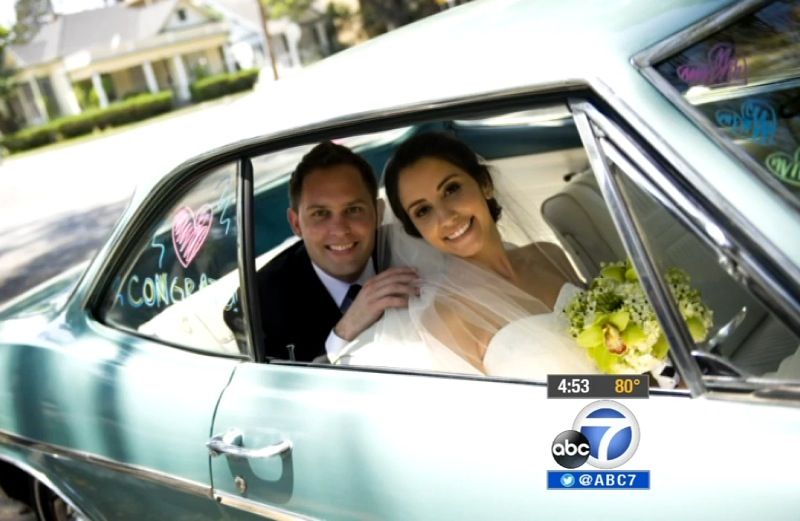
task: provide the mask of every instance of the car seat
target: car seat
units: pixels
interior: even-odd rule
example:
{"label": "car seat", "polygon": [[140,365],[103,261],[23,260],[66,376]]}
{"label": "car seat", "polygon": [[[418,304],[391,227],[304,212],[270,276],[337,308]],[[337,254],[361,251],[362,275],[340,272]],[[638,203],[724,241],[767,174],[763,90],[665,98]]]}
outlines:
{"label": "car seat", "polygon": [[[691,275],[693,286],[700,290],[703,300],[714,312],[714,326],[712,335],[733,318],[744,305],[747,309],[744,321],[719,345],[719,352],[734,362],[738,367],[757,375],[776,370],[781,361],[797,349],[798,342],[795,336],[719,266],[718,260],[711,250],[684,227],[662,207],[638,190],[629,190],[634,211],[647,234],[648,241],[663,267],[679,267]],[[544,201],[540,209],[543,217],[587,280],[597,277],[601,263],[624,259],[626,254],[591,170],[575,175],[561,191]]]}

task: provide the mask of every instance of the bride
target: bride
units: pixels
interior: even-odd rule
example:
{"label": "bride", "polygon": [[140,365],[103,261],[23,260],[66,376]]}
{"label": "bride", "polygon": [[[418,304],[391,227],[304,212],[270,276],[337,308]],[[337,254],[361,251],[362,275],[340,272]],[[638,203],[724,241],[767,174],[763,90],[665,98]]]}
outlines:
{"label": "bride", "polygon": [[460,373],[529,378],[558,373],[593,373],[597,371],[583,350],[569,337],[567,321],[560,312],[577,290],[578,280],[562,250],[554,244],[534,242],[522,247],[510,247],[504,242],[497,224],[511,225],[509,218],[500,219],[503,210],[496,197],[497,190],[488,169],[468,146],[444,133],[422,133],[401,144],[385,169],[386,192],[396,220],[392,223],[383,248],[383,265],[414,266],[421,277],[420,298],[410,300],[407,309],[389,309],[379,321],[343,349],[334,363],[399,367]]}

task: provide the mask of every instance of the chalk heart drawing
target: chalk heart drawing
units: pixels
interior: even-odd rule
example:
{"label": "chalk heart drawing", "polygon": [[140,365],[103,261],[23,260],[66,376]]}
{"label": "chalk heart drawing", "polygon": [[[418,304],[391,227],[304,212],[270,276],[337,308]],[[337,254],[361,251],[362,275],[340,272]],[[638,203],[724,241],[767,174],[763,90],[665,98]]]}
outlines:
{"label": "chalk heart drawing", "polygon": [[174,248],[178,259],[184,268],[188,268],[204,244],[207,238],[213,223],[212,207],[208,205],[203,205],[196,214],[187,206],[182,207],[175,212],[172,223],[172,236]]}
{"label": "chalk heart drawing", "polygon": [[793,157],[784,152],[775,152],[766,157],[765,163],[766,167],[774,174],[783,181],[796,186],[800,186],[800,147],[795,152]]}

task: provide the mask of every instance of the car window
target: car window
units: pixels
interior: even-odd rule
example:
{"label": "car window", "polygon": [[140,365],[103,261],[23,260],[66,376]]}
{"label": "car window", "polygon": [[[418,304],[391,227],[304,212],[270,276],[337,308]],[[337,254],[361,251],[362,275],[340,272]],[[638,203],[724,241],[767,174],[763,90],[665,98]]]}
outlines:
{"label": "car window", "polygon": [[240,350],[223,316],[238,317],[241,313],[236,289],[239,283],[239,273],[237,264],[236,165],[229,164],[211,171],[187,188],[177,200],[173,199],[149,227],[137,239],[99,310],[99,316],[106,324],[189,347],[216,353],[240,354]]}
{"label": "car window", "polygon": [[[487,345],[515,346],[516,354],[500,355],[527,358],[526,350],[541,355],[529,338],[546,338],[548,360],[576,355],[583,360],[580,372],[644,373],[652,370],[658,387],[675,385],[663,330],[634,274],[614,295],[602,280],[630,260],[596,180],[572,117],[565,104],[510,113],[470,115],[451,120],[436,120],[381,133],[336,140],[350,145],[366,159],[376,176],[383,176],[387,161],[401,143],[418,134],[433,131],[451,135],[471,148],[489,167],[498,194],[514,195],[510,200],[498,199],[505,213],[497,220],[498,230],[507,251],[522,251],[534,244],[546,244],[547,252],[561,260],[570,274],[557,298],[528,318],[519,316],[520,328],[507,321],[497,328]],[[723,362],[703,367],[710,376],[727,369],[756,376],[789,379],[800,377],[792,375],[798,340],[757,298],[720,268],[711,249],[644,191],[626,179],[625,184],[632,210],[643,223],[659,270],[687,295],[680,305],[689,310],[693,298],[697,304],[696,320],[688,321],[691,330],[703,329],[697,348],[708,350]],[[258,295],[262,315],[255,320],[264,328],[268,346],[275,328],[294,328],[305,333],[321,326],[320,301],[331,300],[323,288],[295,287],[289,276],[265,284],[264,271],[282,258],[293,258],[292,266],[301,265],[291,253],[302,247],[287,221],[289,175],[315,143],[253,158],[255,185],[254,224]],[[452,359],[453,345],[430,336],[410,342],[403,335],[417,327],[399,312],[389,312],[370,329],[355,339],[332,361],[336,364],[542,380],[543,370],[522,363],[479,368]],[[267,349],[272,359],[294,361],[297,345],[280,337],[282,350]],[[378,234],[407,233],[390,223],[396,220],[388,206]],[[472,313],[494,299],[490,292],[485,300],[465,291],[472,302],[459,302]],[[612,314],[623,311],[635,327],[613,329]],[[325,353],[325,339],[336,321],[321,328],[314,352]],[[603,330],[596,345],[585,341],[588,329],[597,324]],[[442,350],[423,361],[408,354],[418,348],[429,356],[436,341]],[[550,375],[577,366],[568,362],[546,366]],[[535,326],[537,335],[520,337],[518,332]],[[377,253],[374,260],[377,272],[387,268]],[[384,331],[403,331],[398,338],[377,335]],[[386,199],[385,186],[379,183],[379,197]],[[541,270],[542,263],[530,262],[531,269]],[[453,261],[442,255],[442,266]],[[544,285],[547,275],[536,273]],[[393,320],[402,327],[391,330]]]}
{"label": "car window", "polygon": [[770,176],[779,181],[796,198],[800,198],[800,0],[780,0],[771,2],[656,65],[656,70],[692,104],[709,123],[717,128],[734,147],[754,159]]}
{"label": "car window", "polygon": [[[571,204],[573,187],[581,188],[587,176],[588,160],[566,104],[562,104],[553,109],[539,109],[508,114],[482,114],[451,120],[436,120],[374,134],[351,137],[334,141],[350,146],[367,161],[376,176],[382,177],[387,161],[401,143],[415,135],[432,131],[446,133],[465,143],[489,166],[498,191],[515,194],[514,201],[499,199],[504,212],[498,224],[503,243],[510,250],[522,250],[538,243],[559,265],[552,270],[563,270],[576,290],[598,272],[601,263],[623,258],[607,247],[598,251],[589,251],[576,240],[575,232],[594,220],[592,213],[576,212]],[[292,360],[298,346],[280,337],[280,349],[269,346],[279,334],[274,330],[292,328],[303,333],[319,327],[322,318],[320,300],[331,300],[320,286],[311,292],[307,286],[291,287],[287,277],[267,279],[267,267],[291,257],[293,266],[300,265],[291,252],[300,247],[287,222],[286,212],[289,205],[288,177],[303,157],[314,145],[308,145],[253,158],[255,184],[254,225],[258,292],[262,316],[258,320],[264,329],[269,356],[281,360]],[[423,367],[391,362],[349,358],[335,361],[352,365],[422,369],[445,372],[475,374],[469,367],[435,366]],[[559,313],[546,313],[555,322],[546,326],[573,352],[583,353],[569,333],[569,323],[559,307]],[[315,352],[323,353],[325,340],[335,322],[322,328],[316,339]],[[388,205],[379,233],[382,238],[394,231],[389,224],[393,220]],[[386,268],[377,252],[374,261],[378,272]],[[301,257],[312,279],[316,277],[306,257]],[[520,373],[511,375],[501,371],[490,376],[526,376]],[[379,188],[379,196],[386,200],[383,184]],[[558,287],[551,294],[554,305]],[[374,342],[378,348],[389,343]],[[534,371],[541,379],[542,371]]]}
{"label": "car window", "polygon": [[[695,341],[694,348],[702,353],[698,357],[702,371],[709,376],[731,376],[738,372],[746,376],[800,381],[800,338],[789,329],[740,282],[734,279],[720,264],[718,255],[704,242],[673,216],[650,195],[624,176],[620,176],[623,189],[651,251],[651,257],[672,288],[672,293]],[[715,357],[722,357],[722,363],[716,362]]]}

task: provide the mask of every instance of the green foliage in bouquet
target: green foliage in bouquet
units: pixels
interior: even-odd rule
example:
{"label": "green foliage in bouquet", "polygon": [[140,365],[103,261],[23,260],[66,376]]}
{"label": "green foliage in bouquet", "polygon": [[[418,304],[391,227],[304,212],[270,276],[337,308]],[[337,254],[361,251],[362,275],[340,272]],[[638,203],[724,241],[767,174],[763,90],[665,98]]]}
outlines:
{"label": "green foliage in bouquet", "polygon": [[[589,289],[576,295],[565,309],[570,322],[570,332],[579,345],[587,349],[588,353],[602,372],[614,374],[629,373],[643,373],[657,368],[666,358],[669,347],[655,314],[644,293],[635,271],[628,260],[603,265],[599,276],[591,282]],[[666,275],[668,285],[678,303],[680,311],[694,340],[698,342],[705,340],[713,323],[713,313],[701,300],[699,291],[691,286],[689,275],[677,268],[670,268]]]}

